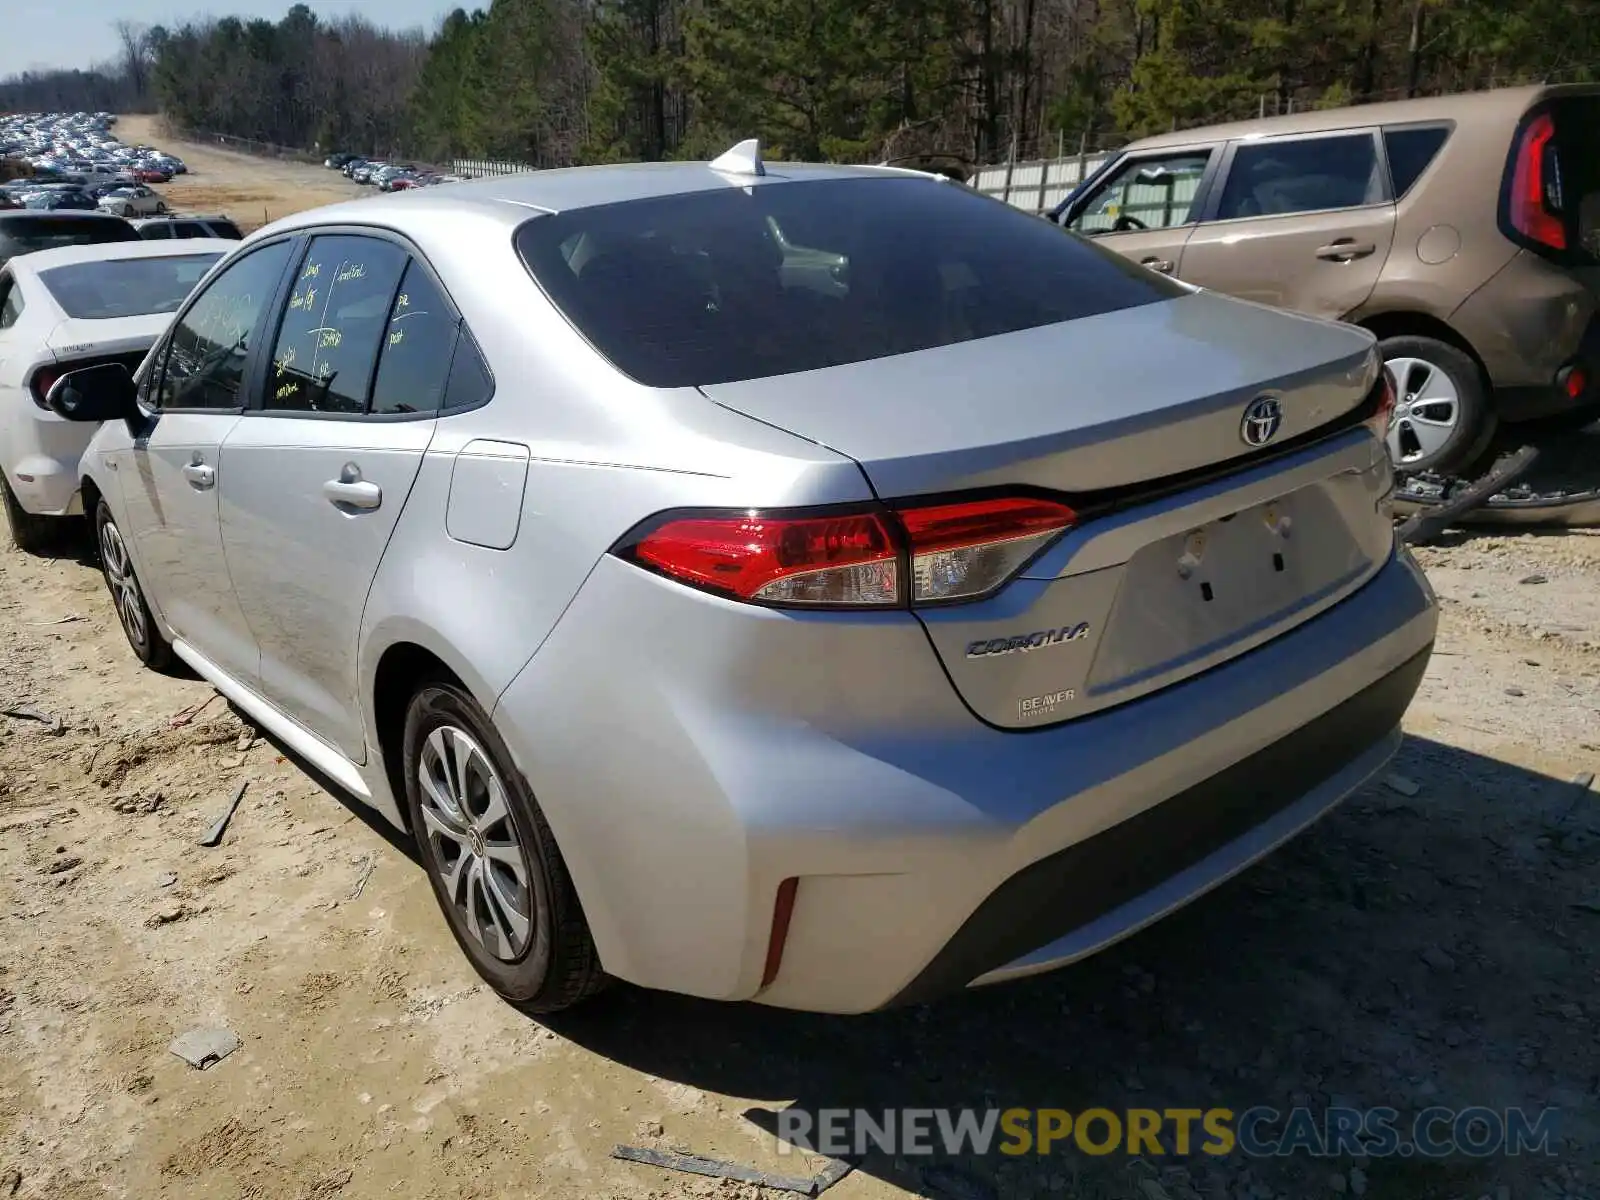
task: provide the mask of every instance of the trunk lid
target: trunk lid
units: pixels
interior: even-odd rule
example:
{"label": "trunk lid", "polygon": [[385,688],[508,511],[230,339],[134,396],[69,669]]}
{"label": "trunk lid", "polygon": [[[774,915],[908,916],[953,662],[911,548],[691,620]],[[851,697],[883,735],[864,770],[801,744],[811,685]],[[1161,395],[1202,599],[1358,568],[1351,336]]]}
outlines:
{"label": "trunk lid", "polygon": [[[1033,728],[1110,707],[1176,682],[1271,639],[1338,602],[1373,575],[1393,549],[1392,526],[1382,507],[1393,476],[1383,444],[1358,423],[1315,435],[1362,405],[1377,377],[1372,338],[1362,331],[1202,293],[1168,302],[928,351],[783,377],[702,388],[716,402],[834,449],[857,460],[879,496],[891,503],[977,488],[1046,489],[1073,504],[1086,518],[987,600],[916,610],[951,682],[976,716],[999,728]],[[1265,393],[1278,400],[1281,427],[1260,447],[1243,437],[1245,409]]]}
{"label": "trunk lid", "polygon": [[133,356],[135,366],[166,329],[172,320],[171,313],[111,319],[64,319],[53,329],[46,340],[47,346],[60,362],[88,358]]}
{"label": "trunk lid", "polygon": [[1240,437],[1243,409],[1266,390],[1279,396],[1283,420],[1271,442],[1282,443],[1326,424],[1360,404],[1373,378],[1373,339],[1363,331],[1200,292],[1173,300],[918,352],[795,374],[701,387],[712,401],[840,452],[859,462],[880,497],[897,498],[995,485],[1040,487],[1071,494],[1128,486],[1228,462],[1255,450]]}

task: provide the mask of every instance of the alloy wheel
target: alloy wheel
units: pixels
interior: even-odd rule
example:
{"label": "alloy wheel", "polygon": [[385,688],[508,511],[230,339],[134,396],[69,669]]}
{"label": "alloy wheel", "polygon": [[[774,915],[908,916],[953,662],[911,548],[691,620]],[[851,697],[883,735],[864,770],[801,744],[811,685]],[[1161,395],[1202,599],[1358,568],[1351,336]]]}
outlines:
{"label": "alloy wheel", "polygon": [[104,570],[120,620],[130,641],[140,648],[147,644],[148,629],[142,597],[125,545],[114,522],[104,520],[100,529],[100,547]]}
{"label": "alloy wheel", "polygon": [[494,957],[512,962],[525,954],[534,933],[530,863],[507,805],[506,789],[488,755],[471,733],[448,723],[433,730],[424,741],[417,764],[421,814],[441,885],[468,933]]}
{"label": "alloy wheel", "polygon": [[1409,466],[1436,457],[1456,432],[1461,420],[1462,407],[1456,383],[1443,368],[1420,358],[1400,357],[1387,362],[1397,385],[1396,407],[1390,423],[1387,439],[1390,455],[1396,466]]}

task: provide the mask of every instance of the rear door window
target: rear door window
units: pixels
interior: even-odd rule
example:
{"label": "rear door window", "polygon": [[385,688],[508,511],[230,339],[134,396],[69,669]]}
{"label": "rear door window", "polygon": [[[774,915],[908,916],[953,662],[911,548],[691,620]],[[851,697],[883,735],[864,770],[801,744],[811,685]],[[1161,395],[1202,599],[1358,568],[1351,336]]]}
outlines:
{"label": "rear door window", "polygon": [[1394,194],[1397,199],[1405,195],[1426,170],[1450,136],[1450,130],[1447,126],[1388,127],[1383,134]]}
{"label": "rear door window", "polygon": [[391,335],[391,313],[409,256],[393,242],[365,236],[331,235],[313,237],[294,281],[273,350],[273,365],[264,407],[269,411],[353,414],[365,413],[381,344]]}
{"label": "rear door window", "polygon": [[531,273],[562,312],[600,353],[630,377],[656,388],[708,385],[826,368],[1089,317],[1185,295],[1181,286],[1055,225],[956,184],[919,177],[836,178],[724,188],[581,208],[529,220],[516,232],[516,247]]}
{"label": "rear door window", "polygon": [[1335,210],[1381,203],[1384,192],[1374,138],[1368,131],[1335,135],[1241,143],[1236,148],[1218,208],[1217,220]]}

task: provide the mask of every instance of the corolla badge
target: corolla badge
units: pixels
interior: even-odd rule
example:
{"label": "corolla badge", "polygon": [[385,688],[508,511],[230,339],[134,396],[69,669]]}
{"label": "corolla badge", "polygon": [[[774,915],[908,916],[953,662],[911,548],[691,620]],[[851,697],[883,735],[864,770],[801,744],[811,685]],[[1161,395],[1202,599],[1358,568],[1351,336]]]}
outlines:
{"label": "corolla badge", "polygon": [[1244,411],[1240,427],[1240,436],[1247,445],[1258,447],[1266,445],[1277,435],[1282,423],[1282,409],[1280,401],[1272,395],[1262,395],[1253,400]]}
{"label": "corolla badge", "polygon": [[978,640],[969,643],[966,648],[966,657],[970,659],[1003,655],[1062,645],[1080,640],[1087,636],[1090,628],[1086,621],[1075,624],[1037,631],[1025,634]]}

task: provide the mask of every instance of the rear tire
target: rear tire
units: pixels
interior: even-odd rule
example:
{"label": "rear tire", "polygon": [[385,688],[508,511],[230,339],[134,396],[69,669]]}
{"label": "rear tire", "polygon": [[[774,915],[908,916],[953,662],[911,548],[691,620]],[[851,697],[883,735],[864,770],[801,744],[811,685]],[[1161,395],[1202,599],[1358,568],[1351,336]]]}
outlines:
{"label": "rear tire", "polygon": [[491,721],[470,694],[454,683],[441,680],[422,685],[408,708],[403,741],[406,805],[425,871],[456,941],[478,974],[506,1001],[530,1013],[551,1013],[574,1006],[602,989],[606,982],[575,890],[547,822]]}
{"label": "rear tire", "polygon": [[1400,335],[1380,340],[1380,350],[1396,379],[1398,397],[1388,437],[1389,452],[1396,468],[1409,473],[1461,474],[1470,470],[1485,453],[1498,428],[1498,419],[1493,409],[1489,384],[1477,362],[1460,348],[1440,340],[1418,335]]}
{"label": "rear tire", "polygon": [[98,501],[95,516],[96,543],[103,575],[128,642],[139,660],[154,671],[166,673],[174,663],[172,647],[159,630],[144,595],[120,531],[105,499]]}
{"label": "rear tire", "polygon": [[7,478],[0,474],[0,488],[3,492],[3,503],[13,542],[18,549],[31,554],[39,554],[56,542],[64,529],[61,518],[30,513],[23,509]]}

